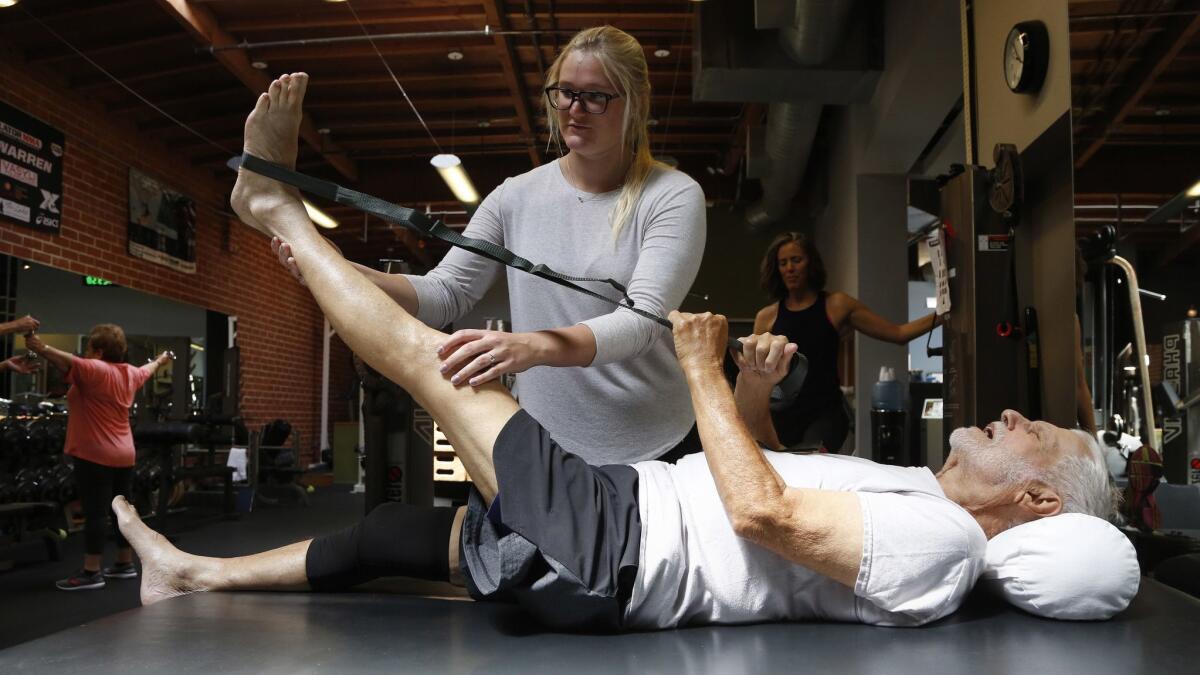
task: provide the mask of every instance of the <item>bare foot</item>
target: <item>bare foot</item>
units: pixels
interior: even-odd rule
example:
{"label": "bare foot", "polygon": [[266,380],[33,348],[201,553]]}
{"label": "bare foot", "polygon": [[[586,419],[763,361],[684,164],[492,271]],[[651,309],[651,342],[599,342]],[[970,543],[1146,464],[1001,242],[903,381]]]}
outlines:
{"label": "bare foot", "polygon": [[142,563],[140,595],[142,604],[147,606],[166,599],[207,589],[199,580],[209,560],[180,551],[164,537],[144,524],[133,507],[121,495],[113,499],[112,506],[121,534],[127,539]]}
{"label": "bare foot", "polygon": [[[294,169],[297,153],[299,128],[303,117],[302,105],[309,77],[302,72],[283,76],[272,82],[267,92],[259,96],[255,106],[246,121],[244,135],[244,151],[261,158]],[[300,207],[299,192],[278,182],[240,168],[237,181],[232,192],[231,205],[243,221],[265,233],[272,234],[268,226],[272,214],[282,208]]]}

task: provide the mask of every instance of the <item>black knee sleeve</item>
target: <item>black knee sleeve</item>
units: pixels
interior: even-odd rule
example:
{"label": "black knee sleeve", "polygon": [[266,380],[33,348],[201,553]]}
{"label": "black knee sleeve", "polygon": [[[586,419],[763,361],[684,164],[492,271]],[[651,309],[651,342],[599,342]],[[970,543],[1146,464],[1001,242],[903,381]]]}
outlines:
{"label": "black knee sleeve", "polygon": [[454,508],[418,507],[394,503],[384,503],[374,509],[358,524],[336,533],[316,538],[311,542],[306,558],[306,572],[310,586],[317,591],[342,590],[382,576],[404,576],[436,581],[448,581],[449,565],[449,541],[455,513]]}

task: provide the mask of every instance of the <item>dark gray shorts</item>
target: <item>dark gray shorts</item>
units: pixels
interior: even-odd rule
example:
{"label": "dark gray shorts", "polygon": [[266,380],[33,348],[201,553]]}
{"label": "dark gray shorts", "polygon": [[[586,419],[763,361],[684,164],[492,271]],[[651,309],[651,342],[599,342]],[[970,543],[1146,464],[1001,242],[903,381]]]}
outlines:
{"label": "dark gray shorts", "polygon": [[591,631],[616,631],[622,628],[624,611],[637,573],[641,533],[637,499],[638,474],[632,467],[621,465],[594,467],[559,447],[540,424],[521,410],[503,428],[492,452],[500,491],[490,510],[476,490],[471,492],[461,538],[461,568],[472,598],[516,601],[552,628]]}

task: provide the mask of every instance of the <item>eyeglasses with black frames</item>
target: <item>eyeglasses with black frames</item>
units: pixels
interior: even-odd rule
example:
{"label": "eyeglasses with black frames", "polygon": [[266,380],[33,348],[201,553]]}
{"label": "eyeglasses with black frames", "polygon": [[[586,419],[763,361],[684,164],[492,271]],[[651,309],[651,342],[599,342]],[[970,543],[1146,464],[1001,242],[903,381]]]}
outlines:
{"label": "eyeglasses with black frames", "polygon": [[621,97],[618,95],[595,91],[580,91],[558,86],[551,86],[545,88],[545,93],[551,106],[558,110],[567,110],[578,100],[584,112],[591,114],[604,114],[611,100]]}

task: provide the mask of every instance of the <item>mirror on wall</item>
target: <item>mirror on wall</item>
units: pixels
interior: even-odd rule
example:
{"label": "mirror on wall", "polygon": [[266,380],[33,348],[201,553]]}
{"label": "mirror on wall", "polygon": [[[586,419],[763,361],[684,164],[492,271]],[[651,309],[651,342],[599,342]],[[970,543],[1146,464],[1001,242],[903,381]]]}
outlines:
{"label": "mirror on wall", "polygon": [[[9,317],[32,315],[41,322],[40,336],[47,344],[75,355],[86,354],[88,333],[96,324],[111,323],[121,326],[127,336],[127,362],[141,365],[166,349],[177,355],[177,367],[161,369],[143,389],[134,408],[139,419],[181,419],[204,410],[207,398],[207,326],[209,312],[203,308],[113,284],[102,277],[80,275],[31,262],[7,258],[5,309]],[[0,393],[17,405],[36,408],[41,402],[62,403],[68,389],[63,373],[47,366],[32,374],[7,374],[7,382],[0,381]],[[24,340],[20,335],[6,336],[5,351],[16,356],[25,352]]]}

